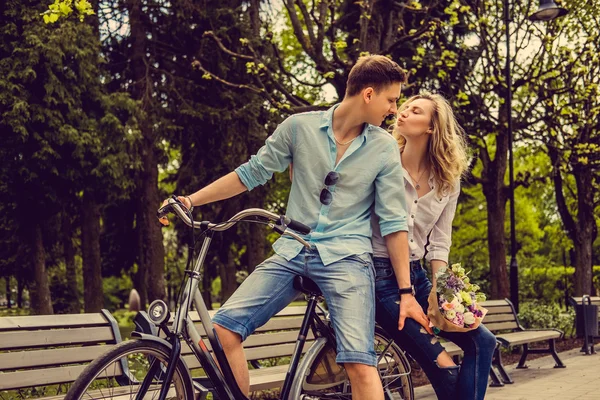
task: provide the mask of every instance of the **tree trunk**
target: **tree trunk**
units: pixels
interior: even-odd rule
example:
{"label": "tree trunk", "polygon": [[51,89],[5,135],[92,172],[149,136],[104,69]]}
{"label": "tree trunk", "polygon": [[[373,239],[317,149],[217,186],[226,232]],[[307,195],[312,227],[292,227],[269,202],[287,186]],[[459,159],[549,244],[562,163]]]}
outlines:
{"label": "tree trunk", "polygon": [[85,195],[81,211],[81,240],[84,290],[84,309],[86,313],[101,311],[104,305],[100,252],[100,207],[92,196]]}
{"label": "tree trunk", "polygon": [[25,280],[22,275],[18,273],[17,276],[17,297],[16,301],[18,309],[19,308],[23,308],[23,294],[25,286]]}
{"label": "tree trunk", "polygon": [[[154,135],[151,123],[145,120],[141,122],[140,127],[142,135],[141,151],[142,169],[139,180],[137,216],[136,221],[138,230],[139,246],[139,283],[145,286],[138,286],[143,310],[147,303],[155,299],[165,299],[164,264],[164,250],[160,225],[156,218],[156,211],[160,204],[160,197],[158,191],[158,171]],[[142,4],[141,0],[130,0],[127,4],[129,15],[131,31],[131,64],[133,76],[132,97],[141,101],[143,112],[150,113],[151,96],[147,93],[153,91],[151,79],[147,66],[146,53],[147,34],[143,23]]]}
{"label": "tree trunk", "polygon": [[594,213],[594,193],[591,189],[593,179],[591,169],[587,166],[575,163],[573,170],[577,188],[577,218],[575,219],[570,211],[564,194],[562,177],[560,168],[562,161],[558,149],[549,143],[547,147],[552,164],[552,176],[555,187],[555,191],[557,206],[561,219],[569,237],[574,245],[574,252],[573,257],[575,269],[575,296],[581,296],[585,294],[592,294],[592,279],[593,273],[592,268],[592,249],[597,229]]}
{"label": "tree trunk", "polygon": [[225,303],[225,302],[234,292],[238,286],[236,278],[236,273],[237,271],[235,263],[235,259],[234,248],[227,242],[226,248],[224,250],[226,253],[225,261],[221,266],[219,270],[219,275],[221,279],[221,304]]}
{"label": "tree trunk", "polygon": [[505,208],[497,205],[498,201],[505,202],[497,198],[487,198],[486,195],[488,210],[487,218],[488,224],[488,249],[489,249],[491,296],[492,299],[503,299],[509,296],[508,273],[507,269],[506,256],[507,252],[504,234],[504,228]]}
{"label": "tree trunk", "polygon": [[482,173],[482,189],[487,202],[488,242],[490,269],[491,299],[500,299],[509,297],[508,273],[506,260],[507,256],[505,238],[505,209],[507,197],[504,179],[507,167],[508,135],[506,133],[497,135],[495,159],[491,161],[487,149],[481,149],[480,154],[484,167]]}
{"label": "tree trunk", "polygon": [[[245,266],[248,273],[252,273],[257,266],[264,261],[267,250],[266,238],[267,234],[266,226],[261,224],[249,224],[248,229],[249,233],[246,238],[246,249]],[[249,196],[249,202],[248,207],[252,207],[263,208],[265,203],[266,189],[264,186],[256,188],[247,194],[245,195]]]}
{"label": "tree trunk", "polygon": [[47,273],[46,268],[46,255],[44,247],[41,226],[36,223],[32,233],[33,265],[34,269],[33,280],[30,290],[30,305],[32,314],[37,314],[44,315],[53,314],[53,310]]}
{"label": "tree trunk", "polygon": [[[137,220],[140,238],[140,264],[139,268],[143,271],[147,298],[141,300],[150,302],[156,299],[165,299],[165,270],[164,259],[165,255],[162,234],[160,230],[160,225],[156,217],[156,211],[160,203],[158,191],[158,169],[152,144],[148,144],[143,151],[144,169],[142,173],[141,186],[139,193],[138,213]],[[141,308],[145,307],[144,301]]]}
{"label": "tree trunk", "polygon": [[575,252],[575,296],[581,296],[585,294],[592,295],[593,282],[592,284],[593,273],[592,252],[594,237],[594,233],[596,229],[596,220],[594,214],[594,207],[593,180],[592,174],[590,168],[584,165],[577,164],[577,166],[573,169],[577,187],[577,204],[578,202],[577,217],[578,222],[576,225],[575,231],[576,235],[573,239]]}
{"label": "tree trunk", "polygon": [[63,216],[62,225],[63,246],[65,266],[66,266],[66,276],[68,291],[68,299],[69,305],[67,309],[67,313],[72,313],[76,314],[80,312],[79,293],[77,283],[77,273],[75,261],[75,249],[73,245],[73,238],[74,234],[70,216],[65,212]]}
{"label": "tree trunk", "polygon": [[10,309],[11,307],[11,301],[10,282],[10,276],[6,276],[5,278],[6,288],[6,292],[7,308]]}

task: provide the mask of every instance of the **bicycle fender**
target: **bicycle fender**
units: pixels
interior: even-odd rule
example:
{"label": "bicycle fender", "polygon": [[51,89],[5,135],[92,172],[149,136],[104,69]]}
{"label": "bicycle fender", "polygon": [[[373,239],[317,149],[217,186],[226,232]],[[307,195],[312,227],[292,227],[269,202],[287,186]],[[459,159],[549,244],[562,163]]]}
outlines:
{"label": "bicycle fender", "polygon": [[[162,338],[150,334],[137,332],[138,331],[133,331],[130,336],[135,340],[139,340],[152,341],[158,343],[167,347],[172,351],[172,346],[169,342]],[[185,368],[186,373],[189,379],[193,382],[190,371],[184,359],[180,355],[180,360],[183,364]]]}

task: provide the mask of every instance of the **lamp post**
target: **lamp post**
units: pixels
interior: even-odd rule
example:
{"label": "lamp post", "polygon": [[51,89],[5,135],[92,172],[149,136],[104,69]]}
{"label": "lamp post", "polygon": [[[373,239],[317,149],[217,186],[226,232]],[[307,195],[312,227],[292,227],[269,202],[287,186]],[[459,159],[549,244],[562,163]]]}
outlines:
{"label": "lamp post", "polygon": [[[515,226],[514,175],[513,138],[512,115],[512,80],[510,66],[510,36],[509,25],[510,19],[509,0],[504,0],[504,18],[506,41],[506,54],[505,77],[507,85],[506,97],[508,138],[509,154],[509,179],[510,221],[510,250],[511,254],[510,269],[510,293],[511,299],[517,313],[519,310],[518,286],[519,284],[518,271],[518,264],[516,256],[517,248]],[[549,21],[567,14],[569,11],[564,8],[557,6],[553,0],[540,0],[539,9],[527,18],[532,21]]]}

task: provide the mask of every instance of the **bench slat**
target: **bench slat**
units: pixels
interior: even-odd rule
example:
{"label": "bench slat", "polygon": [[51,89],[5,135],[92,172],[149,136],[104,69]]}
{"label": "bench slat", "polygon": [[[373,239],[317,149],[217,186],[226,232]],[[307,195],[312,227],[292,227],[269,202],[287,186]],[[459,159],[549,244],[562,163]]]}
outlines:
{"label": "bench slat", "polygon": [[[56,368],[41,369],[3,373],[0,382],[0,390],[16,389],[26,387],[50,385],[75,381],[81,372],[85,369],[86,365],[80,365],[76,366],[71,366]],[[120,363],[116,363],[115,368],[110,368],[110,372],[115,374],[109,376],[115,376],[123,374]]]}
{"label": "bench slat", "polygon": [[4,317],[0,318],[0,331],[11,330],[40,329],[61,328],[70,328],[90,326],[104,325],[108,324],[107,320],[99,313],[90,313],[86,314],[62,314],[47,316],[26,316]]}
{"label": "bench slat", "polygon": [[83,344],[88,343],[110,342],[115,341],[111,327],[95,327],[93,328],[79,328],[55,330],[32,331],[27,333],[16,331],[4,332],[0,333],[0,349],[4,350],[31,347],[42,347]]}
{"label": "bench slat", "polygon": [[487,324],[501,322],[506,322],[515,321],[514,315],[512,313],[510,314],[499,314],[491,315],[487,314],[484,318],[483,323]]}
{"label": "bench slat", "polygon": [[452,342],[440,342],[440,343],[444,348],[447,353],[452,357],[456,356],[464,354],[463,353],[463,351],[459,346]]}
{"label": "bench slat", "polygon": [[497,338],[506,345],[510,347],[511,346],[522,345],[522,344],[531,343],[552,339],[556,339],[561,337],[561,333],[557,331],[549,330],[542,331],[528,331],[514,332],[503,334],[497,335]]}
{"label": "bench slat", "polygon": [[484,317],[484,324],[490,331],[495,332],[505,330],[518,329],[518,325],[517,325],[516,321],[503,322],[497,323],[487,323],[487,322]]}
{"label": "bench slat", "polygon": [[506,300],[502,299],[500,300],[486,300],[486,301],[481,303],[481,305],[485,308],[497,307],[502,306],[506,306],[507,304]]}
{"label": "bench slat", "polygon": [[506,305],[502,306],[498,306],[488,307],[484,306],[488,311],[487,315],[504,314],[508,314],[513,312],[511,306],[504,303]]}
{"label": "bench slat", "polygon": [[20,351],[4,353],[0,353],[0,371],[15,369],[22,369],[36,367],[46,367],[77,363],[85,363],[90,362],[112,348],[112,345],[100,345],[96,346],[61,348],[47,350],[25,351]]}

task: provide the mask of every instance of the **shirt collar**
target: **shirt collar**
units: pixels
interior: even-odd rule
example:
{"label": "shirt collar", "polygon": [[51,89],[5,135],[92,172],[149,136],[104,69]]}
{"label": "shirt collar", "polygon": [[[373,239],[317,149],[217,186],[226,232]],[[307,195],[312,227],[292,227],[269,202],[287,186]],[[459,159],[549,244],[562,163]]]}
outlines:
{"label": "shirt collar", "polygon": [[[333,118],[333,114],[335,110],[341,103],[337,103],[327,110],[323,115],[321,121],[320,128],[325,129],[332,140],[334,140],[333,135],[332,122]],[[362,137],[362,142],[365,143],[373,129],[373,126],[365,122],[363,129],[361,133]]]}

